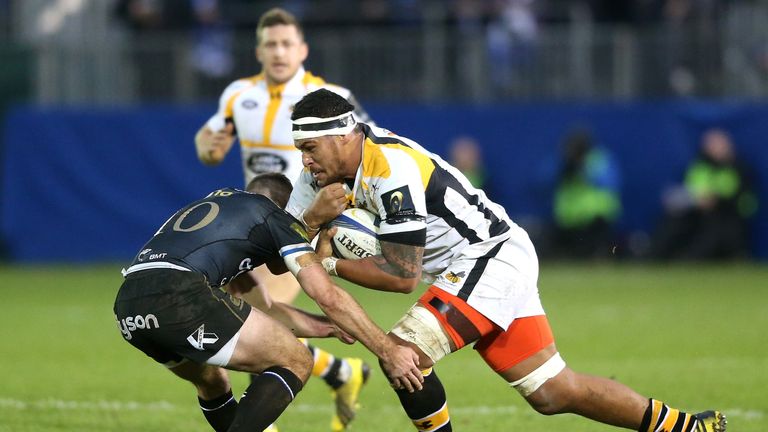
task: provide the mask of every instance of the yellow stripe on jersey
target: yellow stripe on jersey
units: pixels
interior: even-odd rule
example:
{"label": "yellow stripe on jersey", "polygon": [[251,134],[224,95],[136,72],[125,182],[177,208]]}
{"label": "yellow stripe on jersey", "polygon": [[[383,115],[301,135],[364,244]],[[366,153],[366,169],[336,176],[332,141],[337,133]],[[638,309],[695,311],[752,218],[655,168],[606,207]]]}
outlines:
{"label": "yellow stripe on jersey", "polygon": [[363,165],[363,177],[370,177],[388,178],[391,174],[389,162],[382,152],[383,147],[391,148],[401,150],[410,156],[416,163],[419,169],[424,190],[426,190],[430,178],[435,168],[431,159],[426,155],[403,144],[377,144],[368,137],[365,142]]}
{"label": "yellow stripe on jersey", "polygon": [[267,90],[270,98],[263,126],[263,143],[266,147],[271,145],[271,133],[277,112],[282,102],[282,93],[285,87],[285,83],[273,86],[268,86]]}
{"label": "yellow stripe on jersey", "polygon": [[249,78],[243,79],[250,81],[251,85],[243,88],[231,95],[227,102],[225,106],[224,115],[225,118],[232,118],[233,116],[234,103],[236,98],[246,90],[256,85],[259,81],[263,79],[264,77],[263,73],[261,73],[256,75]]}
{"label": "yellow stripe on jersey", "polygon": [[325,80],[318,76],[314,75],[310,72],[309,71],[305,71],[305,73],[302,79],[302,83],[305,87],[311,84],[318,86],[322,86],[326,83]]}
{"label": "yellow stripe on jersey", "polygon": [[245,79],[250,80],[253,85],[257,84],[257,83],[265,78],[265,76],[263,72],[256,75],[254,75],[248,78]]}
{"label": "yellow stripe on jersey", "polygon": [[292,144],[275,144],[269,143],[269,144],[246,140],[241,140],[240,145],[244,147],[253,148],[268,148],[285,151],[289,151],[293,150],[298,151],[298,149]]}

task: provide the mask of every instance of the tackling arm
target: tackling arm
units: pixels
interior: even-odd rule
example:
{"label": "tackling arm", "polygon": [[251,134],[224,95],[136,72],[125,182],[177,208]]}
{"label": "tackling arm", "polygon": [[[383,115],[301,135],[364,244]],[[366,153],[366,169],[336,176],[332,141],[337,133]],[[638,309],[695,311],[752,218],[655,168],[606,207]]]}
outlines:
{"label": "tackling arm", "polygon": [[335,325],[326,316],[313,314],[285,303],[277,302],[273,302],[270,309],[265,311],[268,315],[286,326],[298,337],[322,338],[327,337],[335,337],[345,343],[349,344],[354,343],[355,339]]}
{"label": "tackling arm", "polygon": [[319,258],[313,253],[307,253],[297,258],[298,267],[297,278],[303,289],[320,307],[327,316],[341,328],[361,342],[381,360],[383,369],[396,388],[405,388],[409,390],[420,389],[423,378],[418,367],[418,355],[411,349],[398,345],[381,330],[368,316],[357,302],[345,291],[334,284],[325,272],[319,262]]}
{"label": "tackling arm", "polygon": [[250,271],[240,275],[229,283],[226,288],[229,293],[235,296],[253,291],[256,295],[250,295],[249,300],[252,306],[260,310],[287,327],[298,337],[336,337],[346,343],[353,343],[354,339],[336,326],[325,316],[313,314],[281,302],[273,302],[264,284],[260,282],[255,271]]}

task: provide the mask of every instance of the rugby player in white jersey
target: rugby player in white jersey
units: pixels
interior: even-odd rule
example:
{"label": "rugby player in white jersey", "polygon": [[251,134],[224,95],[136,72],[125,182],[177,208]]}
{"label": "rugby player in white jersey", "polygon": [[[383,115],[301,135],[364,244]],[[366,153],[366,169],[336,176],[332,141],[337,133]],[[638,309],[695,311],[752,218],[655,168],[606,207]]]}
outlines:
{"label": "rugby player in white jersey", "polygon": [[422,391],[410,393],[393,385],[404,409],[418,431],[452,431],[445,390],[431,366],[445,356],[471,344],[490,367],[522,395],[535,410],[543,414],[574,413],[602,423],[647,432],[725,432],[726,417],[716,410],[692,415],[643,396],[614,380],[577,373],[568,367],[558,351],[538,294],[538,258],[528,235],[508,217],[504,208],[488,199],[483,191],[473,187],[462,173],[412,140],[354,120],[350,103],[332,92],[319,90],[307,95],[296,105],[292,116],[295,145],[302,153],[305,170],[293,190],[287,207],[313,234],[348,206],[367,209],[382,218],[379,233],[382,254],[353,261],[332,257],[327,234],[320,237],[317,248],[327,272],[372,289],[394,292],[412,292],[422,278],[431,285],[416,304],[396,323],[390,334],[419,353],[425,379]]}
{"label": "rugby player in white jersey", "polygon": [[[281,172],[294,182],[302,170],[301,154],[293,145],[290,116],[293,106],[307,93],[320,88],[327,88],[348,99],[352,99],[351,91],[329,83],[305,70],[302,65],[309,52],[300,24],[293,15],[277,7],[264,13],[260,18],[256,31],[256,56],[262,67],[261,74],[237,80],[227,87],[220,98],[218,111],[204,124],[195,136],[197,154],[202,163],[212,166],[221,163],[237,138],[240,145],[245,184],[258,174],[268,172]],[[369,375],[369,367],[359,358],[339,358],[308,343],[315,359],[312,375],[322,377],[333,390],[336,412],[331,421],[331,430],[336,431],[344,430],[356,413],[358,396]],[[273,275],[264,265],[255,270],[257,276],[265,282],[272,300],[284,303],[293,303],[301,288],[292,274]],[[243,298],[254,305],[260,299],[247,293]],[[360,120],[367,120],[368,115],[359,109],[356,114]]]}

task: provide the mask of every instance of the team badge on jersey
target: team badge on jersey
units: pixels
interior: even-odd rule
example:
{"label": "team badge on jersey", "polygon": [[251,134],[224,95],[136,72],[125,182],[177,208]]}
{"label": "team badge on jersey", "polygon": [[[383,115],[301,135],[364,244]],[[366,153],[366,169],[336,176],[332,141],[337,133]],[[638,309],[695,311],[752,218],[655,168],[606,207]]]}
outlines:
{"label": "team badge on jersey", "polygon": [[421,218],[416,213],[411,195],[407,186],[404,186],[382,194],[382,202],[386,211],[386,220],[388,224],[393,224],[402,223]]}
{"label": "team badge on jersey", "polygon": [[452,283],[457,283],[465,276],[465,272],[461,272],[455,273],[453,271],[449,271],[445,276],[446,279]]}
{"label": "team badge on jersey", "polygon": [[247,167],[255,174],[275,172],[282,173],[287,169],[288,163],[285,159],[277,155],[269,153],[252,153],[247,160]]}
{"label": "team badge on jersey", "polygon": [[254,100],[248,99],[246,99],[242,101],[241,106],[245,109],[254,109],[258,106],[258,102]]}

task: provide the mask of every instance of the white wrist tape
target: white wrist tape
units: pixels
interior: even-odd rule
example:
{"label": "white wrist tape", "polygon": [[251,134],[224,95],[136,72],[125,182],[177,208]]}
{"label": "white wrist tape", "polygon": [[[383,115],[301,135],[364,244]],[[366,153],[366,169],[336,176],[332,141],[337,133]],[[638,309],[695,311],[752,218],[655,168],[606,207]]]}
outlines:
{"label": "white wrist tape", "polygon": [[338,260],[338,258],[332,257],[327,257],[321,260],[321,262],[326,272],[330,275],[334,276],[338,276],[336,269],[336,265]]}
{"label": "white wrist tape", "polygon": [[559,353],[557,353],[531,373],[519,380],[510,383],[510,386],[514,387],[522,396],[526,397],[534,392],[548,380],[556,376],[564,369],[566,365]]}

